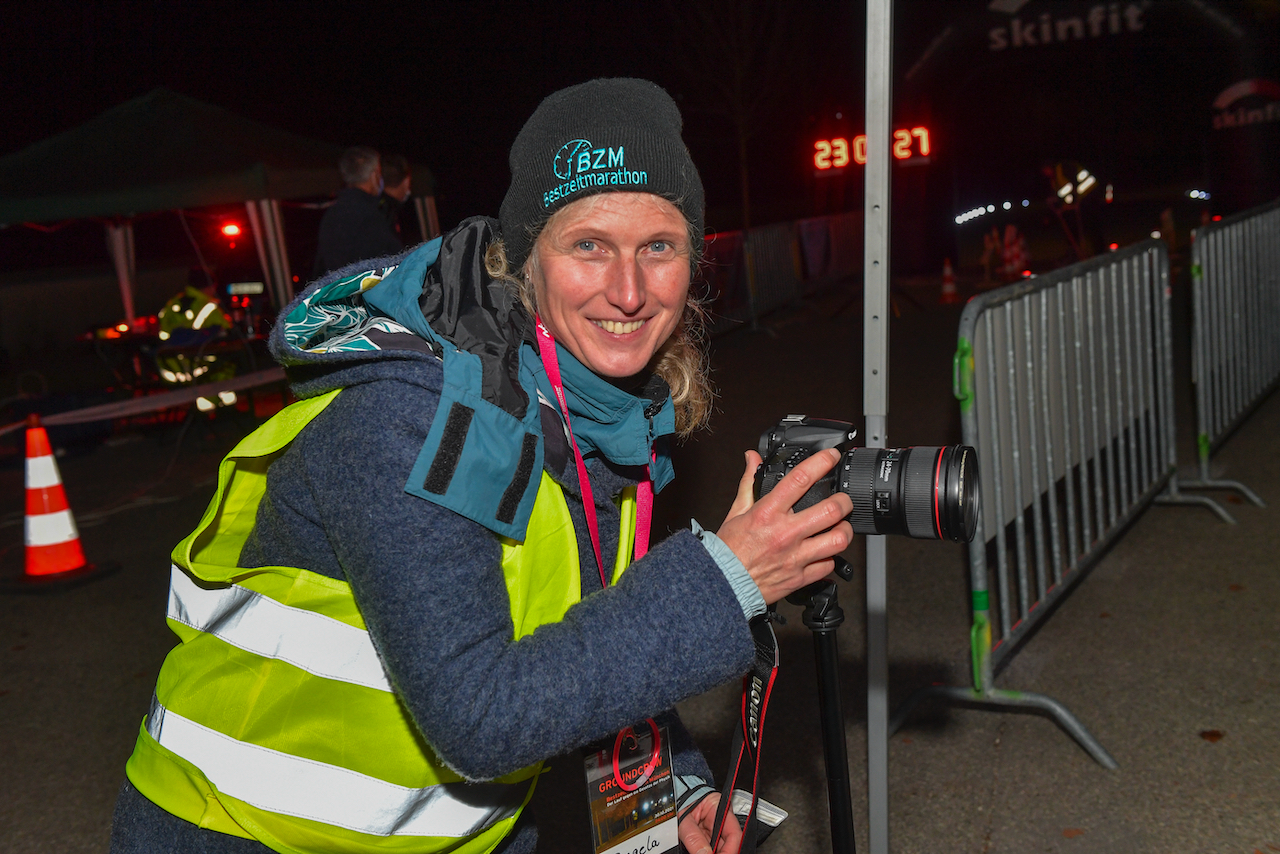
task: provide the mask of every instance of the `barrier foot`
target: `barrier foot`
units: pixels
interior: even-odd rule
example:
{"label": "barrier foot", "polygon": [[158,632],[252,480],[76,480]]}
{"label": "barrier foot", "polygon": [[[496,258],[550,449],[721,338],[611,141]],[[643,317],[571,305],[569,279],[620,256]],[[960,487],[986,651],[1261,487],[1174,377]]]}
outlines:
{"label": "barrier foot", "polygon": [[1229,524],[1237,524],[1236,520],[1219,504],[1211,499],[1203,496],[1190,496],[1174,493],[1155,496],[1154,503],[1166,505],[1197,505],[1206,507],[1215,513],[1225,522]]}
{"label": "barrier foot", "polygon": [[1233,480],[1203,479],[1185,482],[1180,485],[1186,488],[1203,489],[1226,489],[1238,492],[1255,505],[1263,508],[1267,506],[1264,500],[1241,482]]}
{"label": "barrier foot", "polygon": [[900,727],[912,710],[927,698],[935,697],[952,702],[999,706],[1030,708],[1045,712],[1060,726],[1098,763],[1109,770],[1118,770],[1118,763],[1098,741],[1062,703],[1043,694],[995,689],[985,692],[974,689],[940,685],[931,685],[917,690],[902,705],[890,721],[889,731],[891,736]]}
{"label": "barrier foot", "polygon": [[[1228,524],[1237,524],[1235,518],[1224,509],[1219,503],[1205,496],[1184,495],[1180,491],[1180,482],[1175,474],[1170,479],[1169,483],[1165,491],[1154,498],[1153,503],[1167,505],[1198,505],[1208,508]],[[1196,484],[1188,483],[1188,487]]]}

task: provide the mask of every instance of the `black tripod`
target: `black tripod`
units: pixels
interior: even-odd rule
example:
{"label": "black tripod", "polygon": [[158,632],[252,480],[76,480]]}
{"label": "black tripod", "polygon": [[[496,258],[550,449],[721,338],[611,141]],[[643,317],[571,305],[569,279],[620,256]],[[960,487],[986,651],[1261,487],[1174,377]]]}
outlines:
{"label": "black tripod", "polygon": [[[815,658],[818,676],[819,700],[829,806],[833,854],[855,854],[855,839],[847,755],[839,687],[836,631],[845,618],[838,602],[836,583],[828,578],[805,587],[786,597],[793,604],[804,606],[802,621],[813,633]],[[837,571],[846,581],[853,571],[848,564],[837,558]]]}

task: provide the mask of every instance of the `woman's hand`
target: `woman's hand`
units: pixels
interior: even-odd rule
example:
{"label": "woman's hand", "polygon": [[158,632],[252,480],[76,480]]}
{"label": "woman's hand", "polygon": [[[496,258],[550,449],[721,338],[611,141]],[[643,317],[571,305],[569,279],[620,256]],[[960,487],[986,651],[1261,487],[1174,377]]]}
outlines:
{"label": "woman's hand", "polygon": [[746,451],[746,470],[740,482],[736,498],[717,535],[738,557],[757,584],[767,604],[772,604],[793,592],[828,575],[834,568],[833,557],[849,546],[853,536],[852,526],[844,519],[853,510],[849,496],[839,492],[798,513],[793,512],[792,506],[818,480],[839,462],[841,455],[837,449],[828,449],[814,454],[797,465],[766,495],[757,502],[753,499],[754,477],[762,458],[754,451]]}
{"label": "woman's hand", "polygon": [[[720,793],[712,793],[703,798],[680,819],[678,833],[679,840],[689,854],[712,854],[711,835],[714,830],[714,824],[717,810],[721,797]],[[738,852],[741,830],[737,817],[730,811],[727,815],[722,829],[720,843],[716,850],[716,854]]]}

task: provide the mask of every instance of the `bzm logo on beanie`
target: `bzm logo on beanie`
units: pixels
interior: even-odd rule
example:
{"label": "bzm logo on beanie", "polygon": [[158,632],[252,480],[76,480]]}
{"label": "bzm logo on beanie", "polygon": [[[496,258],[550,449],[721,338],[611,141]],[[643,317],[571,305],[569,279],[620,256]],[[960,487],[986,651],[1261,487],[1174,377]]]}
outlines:
{"label": "bzm logo on beanie", "polygon": [[553,159],[552,170],[561,183],[545,191],[542,199],[544,208],[550,207],[557,201],[586,188],[633,185],[640,186],[649,184],[647,170],[630,170],[626,169],[624,146],[595,148],[589,140],[579,138],[568,141],[561,146]]}

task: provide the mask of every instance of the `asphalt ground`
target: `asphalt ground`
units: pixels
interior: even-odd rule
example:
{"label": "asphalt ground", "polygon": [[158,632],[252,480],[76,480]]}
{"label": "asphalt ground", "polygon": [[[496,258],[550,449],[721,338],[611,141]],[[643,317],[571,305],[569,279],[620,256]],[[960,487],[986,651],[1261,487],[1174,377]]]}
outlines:
{"label": "asphalt ground", "polygon": [[[1229,527],[1201,507],[1149,507],[1011,662],[996,682],[1002,688],[1044,693],[1064,703],[1118,760],[1119,770],[1106,771],[1043,715],[932,704],[921,707],[889,743],[890,848],[895,852],[1280,852],[1280,523],[1280,395],[1271,395],[1214,458],[1214,475],[1242,479],[1269,503],[1264,510],[1216,493],[1239,522]],[[248,414],[223,415],[121,434],[59,457],[60,470],[90,561],[118,563],[118,571],[66,591],[36,595],[0,594],[0,846],[2,852],[105,852],[112,805],[160,664],[175,640],[164,623],[170,548],[195,525],[212,493],[217,460],[256,423]],[[742,469],[742,454],[780,416],[795,412],[861,421],[861,304],[848,289],[836,289],[772,316],[760,330],[737,330],[714,341],[713,364],[721,399],[710,431],[677,451],[677,482],[658,499],[655,535],[697,519],[710,529],[720,524]],[[888,544],[890,695],[894,707],[915,689],[934,682],[967,685],[969,618],[966,551],[959,545],[891,537]],[[762,794],[792,814],[763,849],[807,854],[831,850],[812,638],[795,605],[781,606],[788,623],[778,629],[781,666],[769,710],[763,753]],[[948,384],[960,307],[937,305],[938,281],[901,283],[891,334],[889,444],[942,444],[960,441],[958,410]],[[864,591],[860,572],[838,592],[847,618],[839,633],[841,687],[858,846],[866,852]],[[587,851],[585,797],[576,756],[554,761],[534,798],[546,852]],[[718,771],[726,766],[739,686],[730,685],[684,703],[680,711]],[[10,580],[21,572],[23,479],[20,461],[0,462],[0,574]],[[1180,463],[1191,472],[1193,427],[1184,347],[1178,354]],[[1185,312],[1175,311],[1175,338],[1185,338]],[[848,557],[862,567],[860,541]]]}

